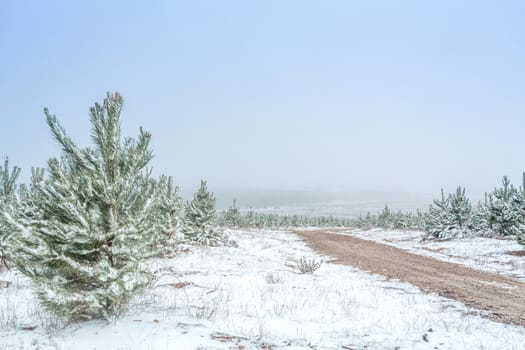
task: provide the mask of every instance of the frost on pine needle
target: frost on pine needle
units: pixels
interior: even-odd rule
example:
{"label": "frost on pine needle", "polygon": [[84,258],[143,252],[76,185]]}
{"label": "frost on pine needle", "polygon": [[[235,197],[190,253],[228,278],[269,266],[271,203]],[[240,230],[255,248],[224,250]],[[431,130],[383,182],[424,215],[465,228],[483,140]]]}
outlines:
{"label": "frost on pine needle", "polygon": [[108,94],[103,104],[96,104],[91,110],[91,137],[94,144],[92,148],[79,148],[68,136],[55,117],[45,110],[48,125],[62,152],[61,157],[49,159],[47,171],[34,169],[29,188],[21,195],[20,208],[6,216],[4,222],[13,234],[12,250],[19,270],[31,278],[42,305],[55,314],[76,320],[98,318],[112,320],[124,311],[130,299],[150,284],[152,275],[144,265],[145,259],[162,253],[156,248],[173,245],[178,223],[180,200],[170,178],[152,179],[146,166],[153,156],[149,148],[151,135],[141,129],[137,139],[121,137],[120,116],[123,100],[119,93]]}

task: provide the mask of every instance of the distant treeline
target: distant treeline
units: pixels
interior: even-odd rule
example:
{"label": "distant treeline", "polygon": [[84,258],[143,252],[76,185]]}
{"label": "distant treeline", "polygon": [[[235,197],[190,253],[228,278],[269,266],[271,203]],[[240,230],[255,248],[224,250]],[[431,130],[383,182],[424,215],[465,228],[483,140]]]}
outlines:
{"label": "distant treeline", "polygon": [[220,213],[218,220],[220,225],[235,228],[282,228],[307,227],[354,227],[367,230],[372,228],[425,230],[430,236],[438,238],[456,238],[476,236],[514,236],[520,243],[525,245],[525,172],[522,185],[518,187],[512,185],[508,177],[503,177],[501,188],[497,187],[490,193],[486,193],[484,199],[473,206],[463,187],[458,187],[454,193],[446,194],[442,189],[440,198],[434,200],[427,211],[417,210],[413,212],[393,211],[386,204],[382,211],[376,214],[368,213],[357,218],[350,218],[331,216],[313,216],[285,215],[261,213],[251,209],[247,212],[241,212],[234,199],[232,206]]}
{"label": "distant treeline", "polygon": [[354,220],[350,218],[331,216],[316,216],[294,215],[286,215],[271,213],[264,213],[258,212],[251,208],[246,212],[241,212],[234,199],[232,204],[228,209],[221,212],[217,219],[219,225],[232,228],[286,228],[309,227],[349,227],[354,226]]}

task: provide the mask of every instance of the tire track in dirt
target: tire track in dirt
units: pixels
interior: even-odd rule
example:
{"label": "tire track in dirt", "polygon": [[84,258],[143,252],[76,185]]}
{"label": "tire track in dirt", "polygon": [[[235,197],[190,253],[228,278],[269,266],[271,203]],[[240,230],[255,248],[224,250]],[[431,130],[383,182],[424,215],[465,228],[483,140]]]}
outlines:
{"label": "tire track in dirt", "polygon": [[427,292],[434,292],[444,297],[460,301],[470,307],[489,312],[488,317],[494,321],[517,325],[525,327],[525,284],[512,278],[477,270],[458,264],[437,260],[433,258],[408,252],[398,248],[350,236],[331,233],[322,230],[310,231],[295,230],[295,233],[304,239],[309,246],[320,253],[334,258],[333,262],[352,266],[368,272],[399,280],[415,285]]}

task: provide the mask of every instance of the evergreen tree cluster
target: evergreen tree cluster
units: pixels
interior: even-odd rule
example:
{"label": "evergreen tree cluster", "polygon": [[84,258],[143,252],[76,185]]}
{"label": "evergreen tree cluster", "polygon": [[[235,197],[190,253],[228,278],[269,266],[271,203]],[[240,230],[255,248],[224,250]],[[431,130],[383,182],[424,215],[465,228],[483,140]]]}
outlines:
{"label": "evergreen tree cluster", "polygon": [[316,216],[292,215],[256,212],[252,207],[247,211],[243,213],[237,205],[235,198],[232,205],[227,209],[220,213],[217,223],[221,226],[232,228],[274,228],[272,229],[285,228],[314,227],[351,227],[355,223],[352,219],[343,217],[329,216]]}
{"label": "evergreen tree cluster", "polygon": [[455,193],[445,196],[444,191],[441,191],[441,199],[432,201],[434,203],[430,205],[425,226],[426,231],[431,235],[438,238],[457,237],[464,237],[470,235],[472,226],[472,206],[468,198],[466,197],[464,188],[458,187]]}
{"label": "evergreen tree cluster", "polygon": [[366,213],[366,216],[361,215],[354,221],[354,226],[367,230],[373,228],[396,229],[411,229],[424,230],[430,235],[437,238],[457,238],[477,236],[514,236],[521,244],[525,245],[525,172],[522,186],[516,187],[511,184],[508,177],[503,177],[502,186],[485,195],[485,199],[473,206],[463,187],[458,187],[454,193],[445,195],[442,189],[440,199],[435,199],[426,213],[418,210],[414,213],[410,212],[392,211],[387,205],[377,214]]}
{"label": "evergreen tree cluster", "polygon": [[369,211],[365,216],[361,215],[356,219],[354,225],[359,228],[367,230],[372,228],[395,229],[422,229],[425,218],[425,214],[418,209],[415,213],[409,212],[404,212],[400,210],[396,211],[392,211],[385,203],[383,210],[377,214],[371,214]]}
{"label": "evergreen tree cluster", "polygon": [[47,124],[61,149],[61,156],[48,160],[47,169],[34,168],[28,186],[17,187],[16,183],[20,170],[17,166],[10,170],[7,159],[0,175],[0,256],[5,262],[6,256],[13,260],[17,268],[32,280],[38,298],[49,311],[72,320],[100,318],[112,321],[123,312],[131,298],[151,284],[153,276],[146,264],[148,259],[173,251],[181,240],[206,244],[218,244],[220,236],[213,226],[215,219],[215,201],[203,186],[186,208],[183,221],[183,204],[171,177],[152,178],[148,164],[153,156],[149,146],[151,135],[141,129],[137,138],[124,138],[121,134],[120,119],[123,103],[122,95],[109,93],[102,104],[96,104],[90,110],[92,147],[80,148],[68,135],[55,116],[45,110]]}
{"label": "evergreen tree cluster", "polygon": [[131,298],[151,285],[153,276],[147,265],[148,259],[173,252],[179,242],[211,246],[225,243],[223,232],[217,226],[240,228],[350,227],[397,229],[422,228],[435,237],[466,236],[473,234],[495,234],[515,237],[525,246],[525,173],[522,186],[515,188],[505,176],[501,186],[485,196],[485,200],[473,207],[461,186],[455,192],[433,202],[428,212],[405,213],[391,210],[387,205],[378,215],[367,214],[356,219],[327,216],[282,215],[240,210],[235,200],[230,208],[218,214],[215,209],[215,199],[204,180],[191,201],[183,203],[172,178],[164,175],[154,179],[148,165],[153,156],[149,146],[152,135],[141,129],[137,138],[126,138],[121,135],[120,116],[123,104],[123,97],[116,93],[108,95],[102,104],[96,104],[90,110],[92,147],[80,148],[68,135],[55,116],[45,110],[47,124],[61,151],[60,156],[49,160],[46,169],[33,168],[29,184],[17,186],[20,168],[9,166],[7,159],[0,171],[0,264],[13,264],[32,281],[38,298],[48,310],[72,320],[100,318],[113,320],[124,312]]}
{"label": "evergreen tree cluster", "polygon": [[441,238],[480,235],[489,235],[512,236],[516,237],[520,243],[524,244],[525,224],[525,172],[523,178],[524,184],[518,188],[514,187],[506,175],[502,180],[502,186],[485,195],[485,199],[473,207],[465,194],[465,189],[460,187],[452,194],[445,196],[442,189],[441,199],[435,200],[429,208],[425,229],[432,236]]}

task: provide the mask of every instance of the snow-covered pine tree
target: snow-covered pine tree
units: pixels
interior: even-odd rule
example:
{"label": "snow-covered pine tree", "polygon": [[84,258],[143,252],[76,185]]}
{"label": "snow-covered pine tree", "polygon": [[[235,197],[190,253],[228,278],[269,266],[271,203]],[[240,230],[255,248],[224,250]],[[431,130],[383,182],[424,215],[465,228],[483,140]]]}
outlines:
{"label": "snow-covered pine tree", "polygon": [[519,227],[518,226],[517,239],[518,243],[525,245],[525,172],[523,172],[522,177],[522,185],[519,187],[517,192],[516,201],[520,208],[522,214]]}
{"label": "snow-covered pine tree", "polygon": [[435,237],[441,238],[456,237],[463,237],[467,236],[471,233],[468,226],[471,221],[472,211],[472,207],[468,198],[466,197],[464,188],[458,187],[456,192],[445,197],[443,189],[441,191],[441,200],[435,200],[429,209],[425,228],[428,233]]}
{"label": "snow-covered pine tree", "polygon": [[357,228],[364,229],[367,225],[366,221],[362,214],[361,213],[355,221],[355,225]]}
{"label": "snow-covered pine tree", "polygon": [[245,225],[248,227],[255,227],[255,212],[253,208],[251,206],[245,216]]}
{"label": "snow-covered pine tree", "polygon": [[157,207],[156,210],[159,216],[158,220],[159,222],[159,237],[153,249],[157,248],[164,247],[163,252],[168,253],[172,252],[177,243],[177,240],[183,237],[178,237],[180,228],[180,222],[183,205],[183,201],[178,192],[180,190],[173,185],[173,181],[172,177],[162,175],[159,180],[154,182],[156,190],[155,198]]}
{"label": "snow-covered pine tree", "polygon": [[224,224],[229,227],[235,228],[239,227],[239,226],[241,222],[241,215],[240,210],[237,206],[237,200],[235,197],[233,200],[232,206],[229,207],[223,214]]}
{"label": "snow-covered pine tree", "polygon": [[469,234],[468,225],[471,221],[472,215],[472,206],[468,198],[465,193],[465,189],[460,186],[456,190],[456,192],[450,195],[449,200],[450,205],[449,210],[451,223],[455,228],[458,232],[458,235],[465,236]]}
{"label": "snow-covered pine tree", "polygon": [[490,211],[489,196],[486,192],[483,203],[480,201],[473,209],[471,219],[469,226],[477,235],[487,235],[492,233],[492,226],[490,222]]}
{"label": "snow-covered pine tree", "polygon": [[[6,158],[4,162],[4,167],[0,169],[0,213],[3,217],[4,213],[9,216],[14,210],[15,212],[18,203],[17,192],[17,182],[20,172],[20,168],[16,167],[10,168],[8,158]],[[0,221],[0,266],[7,266],[8,254],[8,242],[10,230]]]}
{"label": "snow-covered pine tree", "polygon": [[378,216],[378,226],[384,228],[391,228],[392,224],[392,214],[390,209],[386,203],[382,211]]}
{"label": "snow-covered pine tree", "polygon": [[299,226],[299,219],[297,215],[291,215],[290,218],[290,225],[293,229],[294,228]]}
{"label": "snow-covered pine tree", "polygon": [[145,169],[152,156],[149,146],[151,135],[141,129],[138,139],[121,139],[120,116],[123,100],[119,93],[109,94],[102,104],[96,104],[90,109],[91,135],[94,144],[93,148],[79,148],[67,134],[55,117],[45,110],[48,125],[62,150],[61,158],[49,159],[47,177],[42,173],[34,172],[31,185],[22,204],[23,208],[5,219],[17,241],[14,253],[18,269],[32,279],[37,294],[42,304],[53,313],[75,320],[98,318],[113,320],[123,312],[132,296],[141,291],[150,284],[152,276],[142,262],[153,253],[151,248],[158,237],[160,216],[157,211],[155,187]]}
{"label": "snow-covered pine tree", "polygon": [[265,225],[265,220],[263,215],[262,214],[256,213],[254,219],[254,224],[256,228],[263,228]]}
{"label": "snow-covered pine tree", "polygon": [[213,246],[219,245],[224,239],[222,231],[217,228],[215,223],[216,209],[215,210],[216,201],[213,193],[208,191],[206,181],[202,180],[199,190],[194,195],[192,201],[187,203],[184,214],[184,220],[182,230],[185,240],[191,243]]}
{"label": "snow-covered pine tree", "polygon": [[403,213],[400,209],[399,211],[391,213],[390,216],[390,226],[395,229],[405,229],[409,227],[410,223],[408,214]]}
{"label": "snow-covered pine tree", "polygon": [[414,228],[420,230],[424,230],[425,228],[425,224],[427,217],[427,213],[425,212],[423,212],[419,209],[417,209],[414,218]]}
{"label": "snow-covered pine tree", "polygon": [[511,235],[519,235],[523,228],[523,223],[524,211],[519,198],[519,194],[515,187],[511,185],[508,177],[504,175],[502,182],[503,187],[494,189],[492,196],[489,196],[489,223],[496,233],[504,236]]}
{"label": "snow-covered pine tree", "polygon": [[443,188],[441,191],[441,200],[434,200],[432,204],[429,207],[427,218],[425,225],[425,229],[427,233],[433,236],[438,238],[447,237],[451,228],[449,211],[450,207],[450,197],[445,197]]}
{"label": "snow-covered pine tree", "polygon": [[412,212],[401,213],[404,217],[405,223],[406,226],[404,227],[408,229],[413,229],[417,228],[416,219],[416,217],[414,213]]}
{"label": "snow-covered pine tree", "polygon": [[365,217],[365,220],[367,227],[366,229],[368,230],[373,227],[377,224],[377,220],[376,220],[375,216],[374,216],[369,212],[368,211]]}

